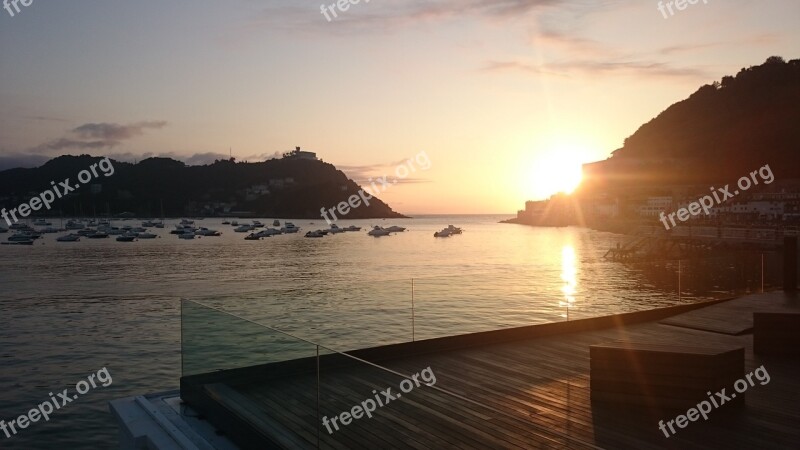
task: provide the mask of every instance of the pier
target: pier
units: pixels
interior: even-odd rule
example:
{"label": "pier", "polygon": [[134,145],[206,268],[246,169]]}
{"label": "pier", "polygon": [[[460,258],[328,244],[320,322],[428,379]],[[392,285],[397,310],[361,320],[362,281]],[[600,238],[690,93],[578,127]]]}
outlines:
{"label": "pier", "polygon": [[[800,442],[800,392],[794,386],[800,375],[800,362],[793,359],[753,354],[752,315],[757,311],[800,313],[800,303],[795,295],[778,291],[739,298],[609,316],[420,341],[360,350],[341,354],[325,351],[321,356],[187,376],[181,379],[181,397],[242,448],[688,448],[706,448],[711,445],[722,448],[775,448],[777,443]],[[696,422],[668,440],[658,428],[658,420],[675,416],[627,415],[622,411],[592,403],[590,391],[589,346],[615,341],[645,342],[678,347],[711,346],[744,348],[746,374],[763,364],[771,377],[770,384],[753,386],[747,393],[746,408],[728,413],[716,412],[712,420]],[[374,396],[373,392],[392,387],[396,393],[404,374],[412,374],[429,366],[438,380],[433,387],[424,386],[377,410],[372,418],[361,418],[330,434],[321,423],[322,417],[333,417]]]}

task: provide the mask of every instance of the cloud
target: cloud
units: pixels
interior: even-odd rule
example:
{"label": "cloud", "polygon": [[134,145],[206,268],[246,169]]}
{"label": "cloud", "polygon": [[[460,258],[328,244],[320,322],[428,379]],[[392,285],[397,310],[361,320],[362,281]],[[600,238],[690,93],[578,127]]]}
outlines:
{"label": "cloud", "polygon": [[[463,17],[476,17],[482,19],[495,20],[518,19],[536,10],[557,6],[570,6],[575,4],[575,0],[407,0],[395,2],[368,3],[362,2],[357,5],[351,5],[349,10],[344,13],[337,12],[338,18],[328,13],[332,20],[328,22],[320,12],[320,2],[305,0],[290,5],[274,3],[260,11],[245,28],[250,29],[277,29],[295,32],[305,32],[322,33],[326,35],[364,32],[371,33],[377,32],[384,33],[388,30],[403,28],[422,23],[438,23]],[[603,3],[610,0],[599,0],[594,3]]]}
{"label": "cloud", "polygon": [[404,159],[395,162],[364,165],[336,165],[337,169],[341,170],[346,176],[362,186],[368,186],[370,182],[374,182],[379,185],[382,184],[376,179],[385,176],[390,180],[397,179],[397,184],[407,184],[426,183],[431,181],[424,178],[405,177],[401,179],[396,176],[395,172],[397,167],[404,164],[408,161]]}
{"label": "cloud", "polygon": [[127,125],[123,125],[111,123],[89,123],[79,126],[71,131],[82,139],[99,139],[107,141],[120,141],[132,138],[144,134],[144,130],[149,128],[156,129],[160,129],[166,126],[168,122],[162,121],[145,121]]}
{"label": "cloud", "polygon": [[161,129],[167,125],[167,121],[144,121],[125,125],[113,123],[89,123],[81,125],[69,131],[66,136],[44,143],[30,149],[31,152],[44,153],[69,149],[84,150],[110,149],[125,141],[144,134],[146,129]]}
{"label": "cloud", "polygon": [[569,77],[573,75],[596,76],[628,76],[658,78],[684,78],[694,80],[701,80],[709,78],[710,74],[698,68],[675,67],[671,63],[645,60],[636,61],[616,60],[600,61],[575,60],[544,64],[537,64],[520,61],[489,61],[481,70],[487,72],[518,72],[536,75],[552,75]]}

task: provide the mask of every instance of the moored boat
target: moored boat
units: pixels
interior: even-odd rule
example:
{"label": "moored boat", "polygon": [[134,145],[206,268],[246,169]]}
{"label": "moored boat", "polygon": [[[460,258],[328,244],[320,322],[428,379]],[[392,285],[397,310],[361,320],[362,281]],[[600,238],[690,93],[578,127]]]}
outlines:
{"label": "moored boat", "polygon": [[384,229],[379,226],[374,226],[372,230],[370,230],[367,234],[371,236],[377,237],[386,236],[390,235],[391,232],[386,229]]}

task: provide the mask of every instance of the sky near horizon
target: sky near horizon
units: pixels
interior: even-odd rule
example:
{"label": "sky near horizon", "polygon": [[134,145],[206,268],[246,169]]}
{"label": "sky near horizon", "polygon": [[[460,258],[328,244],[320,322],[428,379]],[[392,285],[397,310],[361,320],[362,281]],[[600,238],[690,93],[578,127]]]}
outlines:
{"label": "sky near horizon", "polygon": [[788,60],[800,57],[800,2],[793,0],[701,0],[665,19],[656,1],[586,0],[362,0],[329,22],[320,10],[321,0],[229,0],[224,2],[203,0],[77,0],[66,2],[35,0],[13,16],[0,8],[0,170],[13,166],[34,166],[56,155],[86,153],[131,161],[150,156],[169,156],[197,165],[232,154],[237,160],[260,161],[298,146],[316,153],[367,187],[369,177],[394,174],[398,163],[425,151],[431,168],[417,171],[379,195],[397,211],[405,213],[515,213],[526,200],[546,198],[565,183],[579,164],[604,159],[641,125],[700,87],[778,54]]}

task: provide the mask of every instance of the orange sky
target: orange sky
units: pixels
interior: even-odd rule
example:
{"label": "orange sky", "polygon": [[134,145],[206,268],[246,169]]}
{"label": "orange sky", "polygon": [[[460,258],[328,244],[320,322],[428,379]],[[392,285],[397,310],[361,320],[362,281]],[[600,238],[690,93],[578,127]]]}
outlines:
{"label": "orange sky", "polygon": [[800,39],[796,26],[800,3],[787,0],[699,3],[665,20],[654,1],[639,2],[552,0],[421,0],[361,2],[329,23],[319,11],[319,1],[215,2],[204,0],[146,1],[138,2],[37,2],[15,17],[0,16],[0,167],[35,163],[58,154],[92,153],[130,161],[152,155],[168,155],[196,164],[227,156],[229,147],[238,159],[256,161],[299,146],[342,168],[360,183],[370,176],[391,175],[399,161],[426,151],[432,165],[380,194],[396,210],[405,213],[514,213],[526,200],[543,198],[570,184],[579,163],[607,158],[636,128],[699,87],[774,55],[795,58]]}

